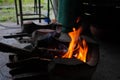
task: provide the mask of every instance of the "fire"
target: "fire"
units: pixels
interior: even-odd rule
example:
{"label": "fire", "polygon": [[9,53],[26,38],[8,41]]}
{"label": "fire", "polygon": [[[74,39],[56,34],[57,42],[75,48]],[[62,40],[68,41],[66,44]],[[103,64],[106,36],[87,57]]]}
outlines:
{"label": "fire", "polygon": [[79,45],[79,52],[77,56],[77,59],[79,59],[83,61],[84,62],[86,62],[86,56],[88,51],[88,47],[85,40],[82,40],[83,47],[81,47],[79,43],[78,47]]}
{"label": "fire", "polygon": [[[82,27],[80,27],[80,28],[76,30],[77,29],[73,28],[73,32],[70,32],[68,33],[71,38],[71,41],[69,45],[68,50],[62,57],[63,58],[74,58],[74,57],[84,62],[86,62],[86,56],[88,51],[88,47],[85,40],[80,41],[79,38],[80,35],[82,31]],[[78,49],[77,50],[77,51],[74,50]]]}

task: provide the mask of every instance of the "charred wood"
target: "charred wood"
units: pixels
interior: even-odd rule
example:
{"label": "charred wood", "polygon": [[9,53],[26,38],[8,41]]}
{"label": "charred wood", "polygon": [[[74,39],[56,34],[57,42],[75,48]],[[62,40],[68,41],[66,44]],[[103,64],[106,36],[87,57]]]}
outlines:
{"label": "charred wood", "polygon": [[23,49],[15,47],[12,46],[7,44],[1,43],[0,44],[0,51],[4,52],[8,52],[13,53],[21,58],[34,57],[38,57],[52,59],[57,55],[58,55],[58,56],[62,54],[59,54],[66,51],[63,50],[58,50],[43,48],[41,48],[37,49],[39,48],[34,48],[31,50]]}
{"label": "charred wood", "polygon": [[7,38],[12,38],[23,37],[27,36],[30,37],[31,35],[26,33],[22,33],[20,34],[16,34],[4,36],[2,37]]}
{"label": "charred wood", "polygon": [[0,51],[5,52],[9,52],[14,53],[20,55],[30,54],[32,52],[24,49],[23,49],[12,46],[4,43],[0,43]]}

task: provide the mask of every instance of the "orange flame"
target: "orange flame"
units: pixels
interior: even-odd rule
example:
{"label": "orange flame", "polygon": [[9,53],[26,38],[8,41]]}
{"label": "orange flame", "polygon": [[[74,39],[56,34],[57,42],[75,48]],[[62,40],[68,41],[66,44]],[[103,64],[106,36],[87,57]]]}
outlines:
{"label": "orange flame", "polygon": [[[79,29],[75,30],[75,28],[73,28],[73,32],[70,32],[68,33],[71,38],[71,42],[70,42],[68,50],[62,57],[63,58],[70,58],[74,57],[81,60],[81,61],[86,62],[86,56],[88,51],[88,47],[85,40],[80,41],[83,43],[80,43],[79,38],[81,31],[82,33],[82,28],[80,27]],[[75,56],[74,53],[75,50],[77,44],[77,48],[78,52],[75,53]],[[81,46],[81,44],[82,44],[82,45]]]}
{"label": "orange flame", "polygon": [[88,50],[88,47],[85,40],[82,40],[82,43],[83,47],[81,47],[79,43],[78,47],[79,45],[79,52],[77,56],[77,59],[79,59],[83,61],[84,62],[86,62],[86,58]]}

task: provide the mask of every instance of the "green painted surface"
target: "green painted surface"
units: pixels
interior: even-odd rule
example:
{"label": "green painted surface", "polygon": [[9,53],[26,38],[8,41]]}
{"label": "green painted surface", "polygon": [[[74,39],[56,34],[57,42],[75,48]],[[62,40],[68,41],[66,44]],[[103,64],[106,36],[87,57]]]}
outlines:
{"label": "green painted surface", "polygon": [[74,26],[75,28],[76,21],[79,16],[80,18],[81,12],[82,14],[81,9],[84,9],[81,7],[81,3],[80,0],[59,0],[59,4],[58,15],[58,19],[57,17],[59,24],[60,22],[63,26],[62,32],[63,30],[63,32],[67,32],[71,31]]}

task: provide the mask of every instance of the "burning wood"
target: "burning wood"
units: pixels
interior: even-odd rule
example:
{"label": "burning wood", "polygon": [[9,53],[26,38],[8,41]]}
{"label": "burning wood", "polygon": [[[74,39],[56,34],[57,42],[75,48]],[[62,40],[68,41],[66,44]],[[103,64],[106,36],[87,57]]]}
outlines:
{"label": "burning wood", "polygon": [[[77,29],[73,28],[73,32],[71,32],[69,33],[69,37],[72,39],[63,41],[58,39],[62,36],[64,36],[60,33],[58,33],[54,30],[46,29],[42,29],[36,30],[32,36],[33,40],[31,44],[32,48],[30,49],[25,48],[23,49],[11,46],[11,45],[0,43],[0,51],[13,53],[17,55],[18,61],[9,63],[6,65],[12,69],[10,72],[13,77],[14,80],[20,79],[21,80],[25,79],[30,80],[33,78],[32,80],[37,79],[38,75],[39,77],[39,79],[45,80],[43,79],[47,78],[51,80],[59,80],[55,78],[57,77],[62,80],[66,79],[67,76],[67,80],[75,80],[82,79],[82,77],[90,79],[91,76],[95,70],[98,62],[99,48],[98,44],[93,40],[87,37],[85,37],[81,35],[82,27],[81,27]],[[66,38],[65,35],[63,38],[65,39],[67,38],[68,39],[68,34]],[[45,78],[40,77],[43,75]],[[79,22],[79,18],[78,21],[76,22]],[[25,75],[25,76],[22,75],[26,74]]]}
{"label": "burning wood", "polygon": [[[19,59],[21,60],[13,63],[9,63],[6,65],[12,69],[10,72],[13,76],[13,78],[14,80],[19,79],[26,79],[31,80],[33,77],[33,80],[40,76],[39,79],[43,79],[47,78],[51,80],[56,80],[61,79],[63,80],[67,78],[67,79],[72,80],[76,80],[80,79],[85,80],[85,78],[89,78],[86,80],[90,80],[91,77],[96,68],[97,62],[98,64],[99,47],[97,43],[93,40],[87,37],[82,36],[78,38],[81,40],[86,40],[88,46],[88,50],[86,58],[86,62],[85,63],[81,60],[74,58],[76,57],[68,58],[62,58],[61,54],[62,55],[64,55],[66,52],[66,51],[61,52],[63,51],[62,50],[49,48],[40,47],[40,46],[36,49],[31,51],[24,49],[22,49],[22,50],[12,46],[1,43],[0,42],[1,47],[0,48],[1,50],[6,52],[7,51],[14,52],[16,54],[26,56],[30,56],[26,58],[28,59]],[[73,53],[74,55],[77,49],[78,51],[78,47],[75,47],[75,51],[73,51]],[[83,45],[87,45],[84,42],[80,44],[83,48]],[[42,75],[47,77],[44,77],[46,78],[41,77]],[[50,54],[53,54],[51,58],[50,55]],[[22,75],[26,74],[25,75],[25,76]],[[42,65],[45,64],[44,66]],[[38,73],[39,75],[36,74]],[[16,51],[17,50],[19,51]],[[55,57],[56,56],[58,57]],[[38,64],[40,65],[37,65]],[[42,66],[44,67],[41,67]],[[28,68],[29,67],[31,68]],[[56,78],[57,76],[57,79]],[[63,53],[64,52],[64,54]]]}
{"label": "burning wood", "polygon": [[86,36],[81,35],[81,37],[79,38],[85,39],[87,43],[88,51],[86,57],[86,62],[84,62],[81,60],[74,58],[56,58],[52,61],[55,61],[53,62],[49,65],[50,66],[48,67],[53,66],[52,70],[50,67],[50,80],[60,80],[58,79],[65,80],[91,80],[91,78],[93,74],[96,69],[96,65],[98,64],[99,58],[99,46],[97,42],[90,38]]}
{"label": "burning wood", "polygon": [[[73,28],[73,32],[70,32],[69,34],[71,38],[71,40],[70,44],[67,45],[66,46],[65,42],[61,43],[63,42],[59,41],[59,36],[56,38],[55,36],[56,34],[54,30],[48,30],[50,29],[44,30],[37,30],[35,34],[38,34],[34,36],[33,39],[37,40],[32,42],[36,42],[34,44],[32,49],[30,50],[22,49],[5,44],[1,43],[0,42],[1,47],[0,45],[0,50],[4,52],[10,52],[14,53],[18,55],[23,55],[28,57],[29,55],[29,57],[38,56],[42,58],[42,57],[45,58],[53,58],[51,59],[56,58],[75,58],[80,60],[84,62],[87,62],[88,50],[88,48],[89,50],[88,45],[85,39],[80,39],[80,35],[82,30],[82,27],[78,28],[80,29],[75,30],[75,28]],[[69,47],[67,46],[69,45]],[[36,36],[38,37],[35,37]]]}
{"label": "burning wood", "polygon": [[7,44],[1,43],[0,44],[0,51],[5,52],[10,52],[20,56],[29,57],[35,57],[36,56],[37,57],[38,56],[42,58],[43,56],[43,58],[47,58],[50,59],[55,57],[53,56],[60,56],[67,51],[65,50],[52,49],[44,48],[33,48],[32,50],[28,50],[15,47],[12,46]]}

